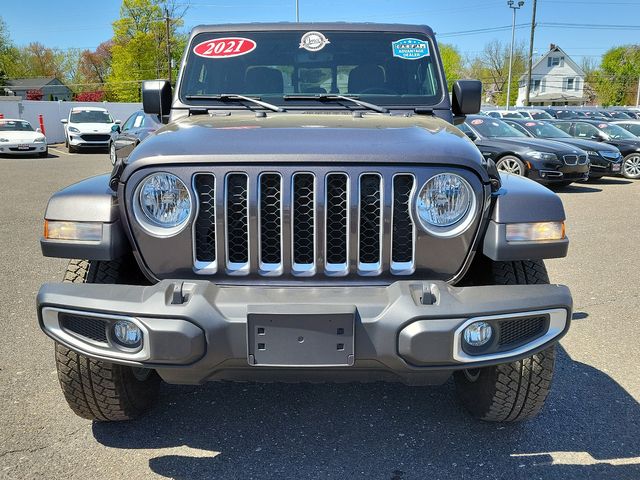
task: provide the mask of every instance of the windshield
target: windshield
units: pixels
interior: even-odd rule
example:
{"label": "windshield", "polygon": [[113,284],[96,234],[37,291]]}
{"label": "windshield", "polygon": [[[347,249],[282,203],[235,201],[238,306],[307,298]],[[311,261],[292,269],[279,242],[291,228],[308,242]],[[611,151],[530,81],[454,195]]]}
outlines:
{"label": "windshield", "polygon": [[489,138],[510,137],[526,137],[526,135],[508,125],[508,124],[500,120],[494,119],[472,119],[469,123],[481,136]]}
{"label": "windshield", "polygon": [[[237,94],[259,97],[271,103],[283,104],[283,95],[307,95],[306,99],[295,100],[303,104],[320,104],[319,100],[309,99],[308,95],[334,94],[339,95],[355,95],[359,99],[382,105],[437,105],[443,96],[440,76],[432,55],[433,45],[425,35],[408,33],[328,31],[318,32],[296,31],[270,31],[265,32],[243,32],[232,36],[223,34],[205,33],[196,36],[191,46],[181,82],[180,97],[183,102],[198,105],[218,105],[218,100],[210,97],[223,94]],[[287,108],[293,105],[289,100]],[[228,100],[224,108],[229,108]]]}
{"label": "windshield", "polygon": [[113,123],[112,118],[108,112],[96,110],[83,110],[81,111],[72,111],[70,117],[70,123]]}
{"label": "windshield", "polygon": [[531,116],[533,119],[540,120],[549,119],[553,119],[553,118],[549,113],[542,111],[540,112],[531,112]]}
{"label": "windshield", "polygon": [[544,122],[528,122],[524,124],[524,125],[527,130],[531,132],[534,136],[544,138],[572,138],[570,135],[559,129],[554,126]]}
{"label": "windshield", "polygon": [[613,139],[623,139],[638,140],[638,137],[637,137],[628,131],[616,125],[604,123],[598,125],[598,128],[603,131]]}
{"label": "windshield", "polygon": [[29,122],[25,121],[0,121],[0,131],[34,131],[33,127],[31,126]]}

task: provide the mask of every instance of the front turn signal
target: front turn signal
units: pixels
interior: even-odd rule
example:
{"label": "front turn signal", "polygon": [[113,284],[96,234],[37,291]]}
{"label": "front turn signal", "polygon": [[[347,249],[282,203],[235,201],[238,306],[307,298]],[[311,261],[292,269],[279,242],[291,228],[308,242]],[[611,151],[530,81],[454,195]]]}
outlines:
{"label": "front turn signal", "polygon": [[44,227],[44,238],[52,240],[85,241],[92,241],[96,242],[102,240],[102,223],[86,222],[54,221],[45,220]]}
{"label": "front turn signal", "polygon": [[509,242],[534,241],[546,241],[563,240],[565,237],[565,222],[538,222],[536,223],[515,223],[506,225],[506,240]]}

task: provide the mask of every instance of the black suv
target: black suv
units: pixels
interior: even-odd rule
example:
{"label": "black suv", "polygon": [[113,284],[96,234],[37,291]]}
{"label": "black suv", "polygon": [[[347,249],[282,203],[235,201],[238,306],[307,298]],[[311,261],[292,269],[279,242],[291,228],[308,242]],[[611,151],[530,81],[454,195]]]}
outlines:
{"label": "black suv", "polygon": [[535,139],[511,126],[504,121],[483,116],[468,116],[464,124],[459,127],[478,147],[485,158],[490,158],[496,163],[498,170],[527,177],[544,184],[553,184],[561,186],[567,186],[576,181],[582,181],[588,179],[589,171],[589,162],[587,153],[579,148],[555,141],[540,139]]}
{"label": "black suv", "polygon": [[538,121],[509,119],[504,121],[526,135],[536,138],[548,139],[561,142],[582,149],[589,155],[590,165],[589,178],[594,179],[600,178],[606,175],[616,175],[620,173],[622,162],[622,155],[616,147],[603,143],[590,140],[575,138],[556,127],[551,123],[543,121]]}
{"label": "black suv", "polygon": [[592,140],[609,144],[614,146],[619,149],[624,158],[621,170],[622,175],[630,179],[640,179],[640,138],[621,127],[612,123],[592,120],[579,120],[563,121],[555,120],[552,124],[575,138]]}

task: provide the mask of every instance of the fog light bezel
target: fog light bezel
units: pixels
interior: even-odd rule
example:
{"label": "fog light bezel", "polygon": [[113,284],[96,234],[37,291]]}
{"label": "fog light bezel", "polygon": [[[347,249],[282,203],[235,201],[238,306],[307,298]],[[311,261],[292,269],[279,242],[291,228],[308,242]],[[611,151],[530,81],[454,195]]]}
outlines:
{"label": "fog light bezel", "polygon": [[[477,320],[466,325],[460,332],[460,341],[462,349],[464,352],[470,355],[478,355],[495,349],[499,337],[498,333],[498,329],[494,322],[489,320]],[[485,324],[489,327],[490,333],[489,337],[485,343],[478,345],[474,345],[468,342],[464,335],[468,330],[472,326],[480,323]]]}

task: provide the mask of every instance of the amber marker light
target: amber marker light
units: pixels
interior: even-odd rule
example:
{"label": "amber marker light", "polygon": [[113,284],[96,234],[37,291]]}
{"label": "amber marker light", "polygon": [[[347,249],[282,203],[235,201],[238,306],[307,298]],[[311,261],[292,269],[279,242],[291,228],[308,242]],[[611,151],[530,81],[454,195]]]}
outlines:
{"label": "amber marker light", "polygon": [[508,242],[533,241],[555,241],[562,240],[566,237],[565,226],[565,222],[538,222],[536,223],[518,223],[506,225],[506,238]]}
{"label": "amber marker light", "polygon": [[44,228],[44,238],[50,240],[84,241],[99,242],[102,238],[102,223],[86,222],[52,221],[45,219]]}

